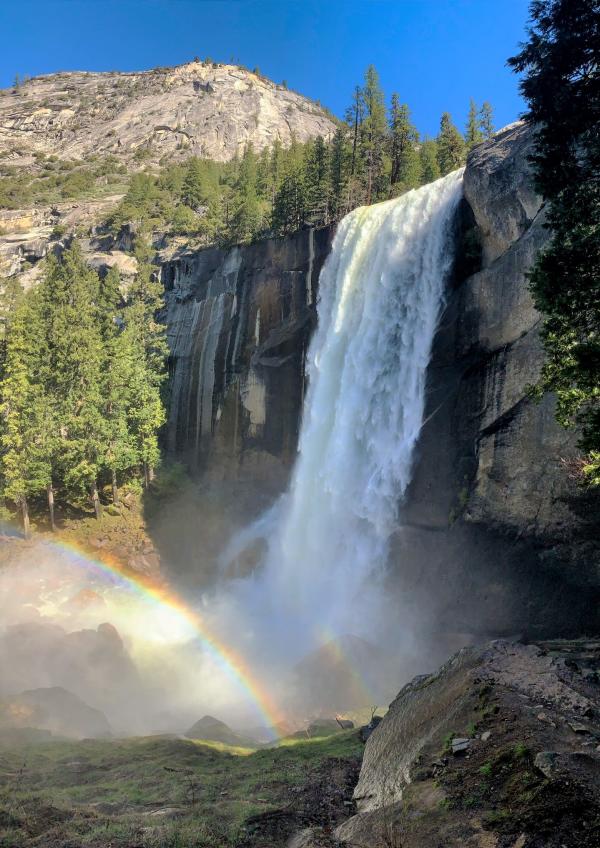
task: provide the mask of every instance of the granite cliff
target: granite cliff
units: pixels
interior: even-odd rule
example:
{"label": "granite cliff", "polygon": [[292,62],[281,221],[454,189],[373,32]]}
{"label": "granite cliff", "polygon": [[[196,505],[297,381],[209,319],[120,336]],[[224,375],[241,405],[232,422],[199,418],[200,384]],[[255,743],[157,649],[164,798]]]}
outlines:
{"label": "granite cliff", "polygon": [[63,72],[35,77],[14,88],[0,91],[0,156],[6,156],[16,167],[34,167],[36,154],[59,154],[66,159],[82,159],[91,155],[111,155],[129,165],[143,152],[145,163],[156,162],[165,155],[187,157],[194,155],[223,162],[242,152],[248,142],[259,150],[279,140],[286,147],[292,140],[305,141],[318,135],[326,136],[335,130],[334,122],[319,105],[257,74],[234,65],[195,61],[179,66],[126,73]]}

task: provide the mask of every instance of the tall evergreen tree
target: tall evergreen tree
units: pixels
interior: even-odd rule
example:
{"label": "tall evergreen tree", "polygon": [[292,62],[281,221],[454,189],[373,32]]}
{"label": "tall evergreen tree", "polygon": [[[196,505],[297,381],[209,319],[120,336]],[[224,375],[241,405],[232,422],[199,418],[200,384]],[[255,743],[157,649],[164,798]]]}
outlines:
{"label": "tall evergreen tree", "polygon": [[330,160],[330,189],[329,193],[330,209],[330,216],[333,220],[337,220],[348,211],[347,186],[350,173],[350,155],[347,142],[347,129],[341,124],[336,130],[331,143]]}
{"label": "tall evergreen tree", "polygon": [[420,173],[419,157],[416,147],[418,136],[416,129],[410,120],[410,114],[408,106],[400,103],[398,94],[394,93],[391,100],[390,121],[390,139],[389,143],[391,163],[390,181],[393,193],[416,187],[419,183]]}
{"label": "tall evergreen tree", "polygon": [[257,188],[257,157],[250,143],[246,148],[240,164],[236,187],[238,198],[237,207],[232,217],[231,226],[231,234],[234,241],[243,242],[252,240],[260,229],[262,222],[262,217]]}
{"label": "tall evergreen tree", "polygon": [[437,151],[438,163],[442,177],[464,164],[465,152],[465,143],[459,131],[453,123],[450,114],[446,112],[442,114],[440,129],[440,133],[437,140]]}
{"label": "tall evergreen tree", "polygon": [[7,341],[5,374],[0,386],[2,433],[0,439],[2,450],[2,470],[4,497],[18,505],[21,512],[25,537],[30,536],[29,497],[45,490],[51,482],[51,460],[47,438],[48,416],[51,410],[45,398],[39,369],[43,339],[35,293],[31,293],[16,307]]}
{"label": "tall evergreen tree", "polygon": [[138,260],[138,270],[131,292],[130,300],[124,314],[126,333],[123,343],[126,351],[133,351],[134,369],[130,374],[130,401],[128,412],[138,459],[142,466],[146,484],[152,481],[159,456],[157,432],[164,422],[164,406],[161,396],[161,388],[166,378],[165,366],[168,353],[165,327],[159,320],[160,313],[164,308],[163,289],[150,264],[150,248],[141,239],[135,249]]}
{"label": "tall evergreen tree", "polygon": [[330,181],[329,177],[329,151],[322,136],[317,136],[312,144],[308,144],[305,156],[305,184],[307,212],[312,223],[319,224],[324,224],[328,222]]}
{"label": "tall evergreen tree", "polygon": [[366,203],[370,204],[373,200],[378,199],[385,192],[384,181],[384,157],[387,131],[386,114],[383,92],[380,85],[378,74],[374,66],[370,64],[365,74],[365,82],[362,92],[362,96],[364,107],[364,117],[361,127],[361,152],[365,165],[366,195]]}
{"label": "tall evergreen tree", "polygon": [[437,143],[435,139],[426,139],[421,143],[419,152],[421,185],[424,185],[438,179],[441,175],[438,159]]}
{"label": "tall evergreen tree", "polygon": [[361,88],[357,85],[354,90],[351,106],[347,109],[346,116],[346,121],[351,129],[352,145],[350,164],[350,176],[354,177],[359,169],[359,144],[362,124],[364,116],[364,106]]}
{"label": "tall evergreen tree", "polygon": [[480,127],[480,119],[478,110],[475,101],[471,98],[470,103],[466,128],[465,135],[465,142],[469,150],[483,140],[484,136]]}
{"label": "tall evergreen tree", "polygon": [[48,393],[54,399],[61,436],[61,452],[64,481],[72,490],[89,492],[97,518],[101,512],[98,490],[98,477],[102,468],[103,447],[106,435],[102,399],[102,377],[103,355],[102,332],[99,308],[99,282],[97,274],[86,266],[79,246],[75,242],[62,256],[60,260],[50,257],[48,272],[40,288],[48,349],[44,378]]}
{"label": "tall evergreen tree", "polygon": [[479,126],[483,135],[483,138],[490,139],[494,133],[493,114],[493,110],[492,106],[489,102],[485,101],[482,105],[479,115]]}

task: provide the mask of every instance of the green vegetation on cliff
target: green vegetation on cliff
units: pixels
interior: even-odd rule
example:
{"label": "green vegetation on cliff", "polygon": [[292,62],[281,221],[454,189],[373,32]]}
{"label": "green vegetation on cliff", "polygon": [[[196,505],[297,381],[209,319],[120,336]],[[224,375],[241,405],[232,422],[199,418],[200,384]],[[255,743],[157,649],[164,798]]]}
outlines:
{"label": "green vegetation on cliff", "polygon": [[412,122],[408,105],[402,104],[397,93],[392,94],[390,110],[386,114],[385,99],[375,67],[371,66],[366,70],[364,87],[357,86],[344,122],[339,122],[335,133],[328,140],[318,137],[303,144],[294,141],[287,149],[277,144],[258,153],[248,145],[243,155],[223,164],[194,157],[183,163],[166,163],[160,173],[140,172],[132,176],[127,194],[107,222],[115,233],[128,223],[170,232],[174,235],[195,237],[205,244],[215,243],[225,245],[249,241],[274,234],[286,235],[305,225],[323,225],[339,219],[357,206],[388,199],[436,179],[461,166],[470,147],[493,133],[491,106],[486,102],[480,110],[472,100],[465,137],[457,130],[448,112],[442,115],[438,139],[422,139]]}
{"label": "green vegetation on cliff", "polygon": [[537,124],[535,167],[536,185],[548,203],[548,224],[554,233],[549,247],[540,254],[531,273],[531,288],[536,306],[545,315],[542,336],[547,357],[536,392],[554,391],[558,397],[557,418],[565,426],[582,425],[581,446],[587,457],[581,470],[590,483],[600,486],[600,45],[600,4],[586,0],[535,0],[531,5],[531,25],[528,41],[509,63],[517,72],[524,72],[521,89],[529,104],[528,118]]}

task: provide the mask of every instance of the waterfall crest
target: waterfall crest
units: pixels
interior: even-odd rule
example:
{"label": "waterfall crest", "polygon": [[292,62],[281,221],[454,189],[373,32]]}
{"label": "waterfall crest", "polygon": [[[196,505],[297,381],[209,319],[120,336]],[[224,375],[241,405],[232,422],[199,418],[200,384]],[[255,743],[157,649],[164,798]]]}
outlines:
{"label": "waterfall crest", "polygon": [[[309,349],[307,366],[309,378],[297,458],[289,490],[270,515],[268,550],[263,567],[251,580],[241,580],[245,596],[240,606],[254,608],[258,629],[268,628],[271,641],[293,642],[296,647],[312,648],[317,641],[345,633],[370,634],[362,624],[378,618],[382,597],[378,576],[386,563],[389,538],[396,524],[398,507],[410,481],[413,456],[424,413],[426,371],[452,257],[451,228],[461,192],[462,172],[457,171],[431,184],[384,203],[355,210],[341,221],[319,283],[318,326]],[[257,522],[257,535],[265,530],[265,517]]]}

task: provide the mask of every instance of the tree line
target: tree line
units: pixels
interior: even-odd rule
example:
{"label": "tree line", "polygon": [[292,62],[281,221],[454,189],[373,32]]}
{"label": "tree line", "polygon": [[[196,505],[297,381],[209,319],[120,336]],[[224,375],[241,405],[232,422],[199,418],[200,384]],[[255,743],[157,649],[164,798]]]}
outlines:
{"label": "tree line", "polygon": [[128,193],[107,222],[116,231],[129,222],[139,222],[157,229],[165,228],[174,235],[197,236],[203,243],[228,245],[276,235],[288,234],[307,224],[316,226],[335,222],[357,206],[391,198],[432,181],[463,165],[469,149],[494,133],[492,106],[486,102],[480,108],[471,100],[464,134],[455,126],[449,113],[443,113],[437,138],[422,137],[412,122],[409,106],[402,103],[398,94],[392,95],[388,110],[375,67],[367,68],[363,86],[356,87],[344,121],[339,121],[333,136],[300,143],[294,140],[286,149],[278,142],[258,153],[248,144],[242,155],[225,164],[193,157],[185,163],[168,163],[158,175],[143,171],[132,176]]}
{"label": "tree line", "polygon": [[159,459],[158,430],[166,418],[162,396],[167,348],[164,326],[157,322],[156,315],[163,305],[162,287],[153,274],[148,248],[140,238],[136,251],[138,270],[134,281],[124,298],[117,269],[112,268],[102,277],[87,266],[76,241],[59,256],[50,256],[41,284],[25,293],[16,287],[6,289],[2,316],[5,329],[0,350],[0,476],[3,498],[20,509],[26,537],[30,529],[30,501],[45,498],[51,527],[55,529],[55,494],[69,503],[91,502],[97,518],[101,515],[100,487],[109,485],[115,505],[119,503],[119,480],[140,474],[148,484]]}

